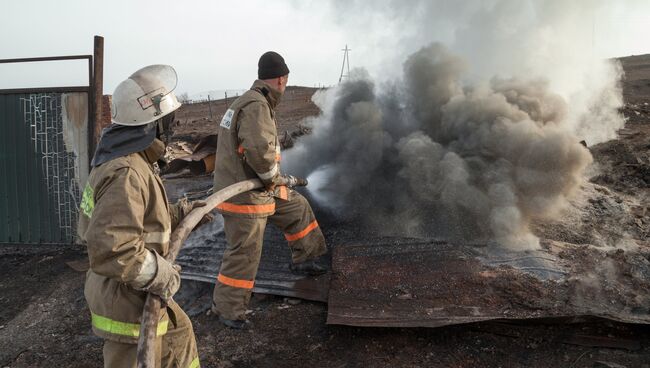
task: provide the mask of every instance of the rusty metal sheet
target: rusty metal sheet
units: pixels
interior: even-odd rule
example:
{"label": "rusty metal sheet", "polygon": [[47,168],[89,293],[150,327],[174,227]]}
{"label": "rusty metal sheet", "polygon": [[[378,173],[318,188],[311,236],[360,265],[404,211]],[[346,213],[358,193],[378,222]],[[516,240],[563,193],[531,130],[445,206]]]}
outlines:
{"label": "rusty metal sheet", "polygon": [[[329,280],[327,275],[315,278],[308,278],[295,275],[289,271],[289,265],[291,261],[290,252],[282,233],[269,224],[266,229],[260,266],[255,282],[254,292],[277,295],[295,297],[317,301],[327,301],[327,293],[329,286]],[[182,266],[182,278],[215,283],[223,254],[227,244],[223,230],[223,218],[217,214],[214,221],[194,231],[187,240],[176,261]]]}
{"label": "rusty metal sheet", "polygon": [[489,320],[520,319],[577,316],[595,316],[631,323],[650,323],[650,266],[647,251],[602,250],[593,247],[543,241],[541,250],[525,252],[507,251],[495,246],[460,245],[425,239],[382,238],[343,242],[337,244],[332,257],[332,277],[328,303],[328,324],[397,327],[433,327]]}
{"label": "rusty metal sheet", "polygon": [[[326,302],[329,285],[329,275],[314,277],[297,276],[290,272],[289,267],[291,260],[291,254],[283,234],[272,225],[268,224],[265,233],[261,262],[255,282],[254,292],[299,298],[316,301]],[[187,279],[215,283],[223,254],[227,244],[223,230],[223,218],[218,213],[214,212],[216,220],[193,231],[184,244],[177,259],[182,268],[181,277]],[[201,197],[195,193],[211,188],[212,180],[211,176],[164,180],[171,201],[175,201],[179,198],[189,193],[195,195],[194,200]]]}

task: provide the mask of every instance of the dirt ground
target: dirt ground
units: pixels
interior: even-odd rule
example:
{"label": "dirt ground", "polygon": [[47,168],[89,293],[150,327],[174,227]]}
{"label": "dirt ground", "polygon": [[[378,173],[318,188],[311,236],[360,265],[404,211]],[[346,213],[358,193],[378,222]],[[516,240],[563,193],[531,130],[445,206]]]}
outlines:
{"label": "dirt ground", "polygon": [[[209,103],[205,102],[184,106],[175,114],[178,122],[174,127],[174,140],[195,143],[202,137],[216,133],[218,125],[225,112],[234,99],[233,98],[218,100]],[[278,123],[278,132],[282,137],[287,131],[292,134],[301,128],[300,121],[305,117],[319,114],[319,109],[312,101],[311,97],[318,90],[317,88],[288,86],[276,111],[276,119]]]}
{"label": "dirt ground", "polygon": [[[612,362],[628,367],[650,367],[650,327],[617,323],[603,320],[561,321],[535,321],[523,323],[490,322],[430,329],[364,328],[325,325],[326,306],[320,303],[298,302],[279,297],[259,295],[253,299],[251,319],[255,325],[252,330],[243,332],[226,329],[211,315],[204,313],[192,316],[203,367],[425,367],[597,367],[596,362]],[[65,263],[84,259],[80,251],[54,249],[27,254],[15,248],[4,249],[0,262],[0,367],[101,367],[101,340],[92,335],[89,325],[89,312],[85,304],[82,287],[85,274],[71,268]],[[209,297],[211,290],[207,287],[202,290],[204,299]]]}
{"label": "dirt ground", "polygon": [[[224,328],[213,315],[191,305],[185,306],[194,323],[202,367],[209,367],[440,367],[650,367],[650,326],[626,324],[586,318],[575,319],[533,320],[518,323],[498,321],[428,329],[414,328],[362,328],[326,325],[326,304],[256,294],[251,305],[252,330],[242,332]],[[90,315],[83,296],[84,266],[85,255],[81,247],[55,247],[1,246],[0,251],[0,367],[102,367],[101,340],[91,334]],[[535,225],[535,233],[545,239],[603,247],[626,248],[614,240],[627,236],[647,243],[650,224],[650,56],[623,59],[623,65],[629,72],[624,85],[625,107],[622,111],[629,120],[619,139],[591,147],[595,161],[593,176],[574,200],[576,212],[567,214],[566,221],[548,222]],[[212,106],[212,120],[206,104],[191,105],[177,113],[179,123],[175,128],[175,139],[194,143],[202,136],[212,132],[227,106],[226,101],[214,101]],[[278,113],[281,130],[292,132],[301,128],[296,123],[303,117],[316,114],[319,109],[309,100],[315,89],[296,87],[285,98]],[[211,293],[211,285],[184,282],[183,293],[200,296],[198,304],[207,301]]]}

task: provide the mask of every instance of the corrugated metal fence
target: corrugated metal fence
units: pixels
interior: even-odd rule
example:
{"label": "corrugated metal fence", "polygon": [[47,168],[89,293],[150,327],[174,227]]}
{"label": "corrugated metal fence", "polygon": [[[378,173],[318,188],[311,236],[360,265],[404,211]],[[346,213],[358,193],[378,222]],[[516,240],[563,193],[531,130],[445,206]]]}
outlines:
{"label": "corrugated metal fence", "polygon": [[87,92],[68,93],[58,92],[23,93],[6,93],[0,92],[0,243],[67,244],[74,242],[78,206],[80,195],[80,180],[85,180],[87,173],[87,147],[88,97]]}
{"label": "corrugated metal fence", "polygon": [[75,60],[86,60],[88,64],[88,86],[53,87],[0,90],[0,244],[70,244],[76,241],[76,227],[80,197],[80,189],[88,178],[90,153],[93,148],[94,127],[93,122],[101,111],[95,103],[97,95],[101,96],[103,48],[103,38],[95,35],[95,55],[79,55],[10,59],[0,59],[0,64],[28,63]]}

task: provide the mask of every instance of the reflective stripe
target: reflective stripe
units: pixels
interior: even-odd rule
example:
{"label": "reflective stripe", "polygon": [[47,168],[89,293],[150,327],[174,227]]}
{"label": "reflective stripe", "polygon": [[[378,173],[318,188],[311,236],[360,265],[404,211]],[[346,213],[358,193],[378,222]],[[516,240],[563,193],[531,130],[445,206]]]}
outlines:
{"label": "reflective stripe", "polygon": [[131,286],[138,289],[142,288],[152,280],[155,276],[157,272],[157,259],[152,250],[146,250],[146,255],[139,272],[135,279],[131,282]]}
{"label": "reflective stripe", "polygon": [[279,186],[279,198],[284,200],[288,200],[288,194],[287,187],[283,185],[284,186]]}
{"label": "reflective stripe", "polygon": [[167,232],[153,232],[145,233],[143,237],[145,243],[165,243],[169,242],[170,238],[170,231],[165,231]]}
{"label": "reflective stripe", "polygon": [[294,234],[291,234],[285,233],[285,237],[287,241],[295,241],[303,238],[313,230],[317,228],[318,224],[316,220],[315,220],[309,224],[306,228],[299,232]]}
{"label": "reflective stripe", "polygon": [[240,154],[244,154],[244,150],[243,146],[239,145],[237,149],[237,152]]}
{"label": "reflective stripe", "polygon": [[253,289],[254,285],[254,279],[253,281],[236,279],[225,276],[220,273],[219,274],[217,280],[222,284],[237,288],[249,289]]}
{"label": "reflective stripe", "polygon": [[[139,337],[140,328],[140,324],[116,321],[93,313],[91,313],[92,319],[92,325],[96,328],[103,331],[114,334],[119,335],[133,337]],[[167,333],[168,327],[168,319],[163,321],[159,322],[157,329],[157,336],[161,336]]]}
{"label": "reflective stripe", "polygon": [[281,154],[277,153],[276,154],[276,162],[280,162],[281,160]]}
{"label": "reflective stripe", "polygon": [[243,214],[249,214],[272,213],[275,211],[275,203],[268,204],[262,205],[241,205],[224,202],[216,206],[216,208],[224,211],[229,212]]}
{"label": "reflective stripe", "polygon": [[198,368],[200,367],[199,358],[197,357],[190,363],[189,368]]}
{"label": "reflective stripe", "polygon": [[276,162],[270,170],[264,173],[257,173],[257,174],[261,179],[266,180],[270,179],[274,177],[278,171],[278,166]]}

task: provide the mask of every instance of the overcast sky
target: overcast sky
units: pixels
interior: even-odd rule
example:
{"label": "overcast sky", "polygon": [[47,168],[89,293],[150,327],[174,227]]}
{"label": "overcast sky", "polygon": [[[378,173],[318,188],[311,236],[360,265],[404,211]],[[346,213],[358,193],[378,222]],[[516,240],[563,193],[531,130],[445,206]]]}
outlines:
{"label": "overcast sky", "polygon": [[[372,74],[381,74],[403,60],[405,55],[431,41],[440,41],[453,44],[459,26],[444,19],[464,19],[453,12],[471,11],[478,6],[495,3],[499,0],[469,1],[473,6],[450,7],[442,6],[440,13],[427,4],[426,10],[435,13],[431,20],[437,27],[422,35],[422,28],[412,27],[411,20],[422,7],[404,10],[408,0],[358,1],[207,1],[61,0],[57,1],[3,0],[0,15],[0,59],[92,53],[93,34],[105,37],[104,92],[110,93],[120,81],[142,66],[160,63],[175,66],[179,76],[178,93],[187,92],[191,95],[207,90],[246,89],[256,77],[257,59],[266,50],[276,50],[284,56],[291,70],[290,84],[311,86],[337,84],[343,55],[341,49],[347,44],[351,47],[350,62],[352,67],[364,67]],[[584,8],[584,17],[591,20],[591,51],[595,58],[650,53],[650,1],[624,0],[599,1],[598,9]],[[22,65],[0,64],[0,88],[9,88],[85,84],[88,80],[84,62],[57,62]]]}

